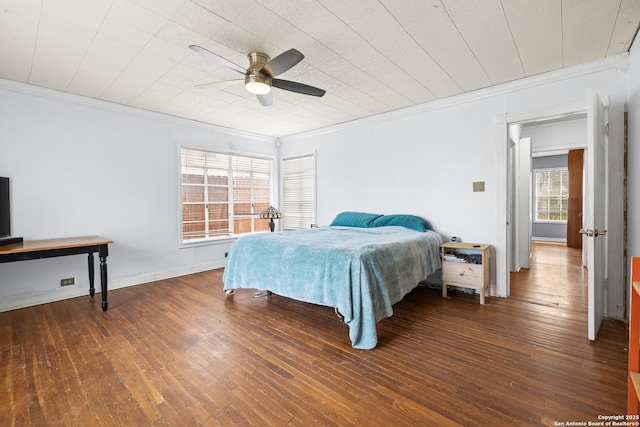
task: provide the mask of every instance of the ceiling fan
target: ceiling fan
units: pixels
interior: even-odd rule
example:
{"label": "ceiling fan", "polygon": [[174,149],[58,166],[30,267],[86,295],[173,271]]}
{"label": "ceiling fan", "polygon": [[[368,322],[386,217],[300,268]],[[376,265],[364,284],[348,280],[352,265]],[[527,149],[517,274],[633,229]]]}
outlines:
{"label": "ceiling fan", "polygon": [[[275,78],[275,77],[289,70],[303,59],[304,55],[295,49],[291,49],[271,59],[266,54],[259,52],[252,52],[248,54],[250,65],[246,70],[240,66],[198,45],[189,45],[190,49],[215,61],[245,76],[244,80],[246,89],[257,96],[260,103],[264,106],[272,105],[273,101],[271,87],[274,87],[302,94],[322,97],[327,91],[301,83]],[[211,82],[195,86],[202,87],[222,82]],[[241,78],[227,82],[240,82]]]}

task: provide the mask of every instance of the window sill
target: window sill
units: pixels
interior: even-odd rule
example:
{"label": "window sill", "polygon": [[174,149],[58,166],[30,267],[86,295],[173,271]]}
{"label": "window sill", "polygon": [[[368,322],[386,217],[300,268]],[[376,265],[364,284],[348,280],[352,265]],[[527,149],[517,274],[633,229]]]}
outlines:
{"label": "window sill", "polygon": [[179,248],[182,249],[197,247],[214,245],[231,243],[239,237],[238,236],[227,236],[214,238],[202,239],[196,239],[186,242],[181,242]]}

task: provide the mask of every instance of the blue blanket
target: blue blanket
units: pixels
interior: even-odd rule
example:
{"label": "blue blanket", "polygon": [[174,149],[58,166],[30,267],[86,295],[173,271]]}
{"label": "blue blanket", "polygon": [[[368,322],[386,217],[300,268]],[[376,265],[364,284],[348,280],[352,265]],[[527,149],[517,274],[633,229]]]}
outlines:
{"label": "blue blanket", "polygon": [[440,236],[433,232],[418,232],[401,227],[359,228],[335,227],[322,227],[314,229],[246,235],[238,238],[231,247],[223,277],[224,289],[252,288],[272,291],[276,294],[307,302],[334,307],[344,316],[344,321],[349,327],[353,348],[372,349],[377,345],[376,322],[393,314],[392,305],[400,300],[430,274],[441,267],[439,251]]}

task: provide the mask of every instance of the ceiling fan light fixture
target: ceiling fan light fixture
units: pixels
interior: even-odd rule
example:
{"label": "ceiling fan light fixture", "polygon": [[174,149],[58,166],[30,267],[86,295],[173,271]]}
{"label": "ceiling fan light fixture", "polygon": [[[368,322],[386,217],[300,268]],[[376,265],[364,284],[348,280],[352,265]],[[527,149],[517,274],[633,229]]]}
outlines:
{"label": "ceiling fan light fixture", "polygon": [[250,92],[250,93],[258,95],[263,95],[268,93],[271,91],[271,87],[268,84],[259,82],[249,82],[245,84],[246,89]]}
{"label": "ceiling fan light fixture", "polygon": [[270,79],[259,75],[248,74],[245,78],[245,87],[250,93],[258,95],[263,95],[269,93],[271,89]]}

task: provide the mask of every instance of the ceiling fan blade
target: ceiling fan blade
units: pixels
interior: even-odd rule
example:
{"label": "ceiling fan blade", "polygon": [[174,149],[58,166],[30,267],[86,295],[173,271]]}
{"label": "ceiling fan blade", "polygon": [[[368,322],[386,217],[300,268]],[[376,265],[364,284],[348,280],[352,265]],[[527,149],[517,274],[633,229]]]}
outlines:
{"label": "ceiling fan blade", "polygon": [[240,83],[244,81],[244,79],[231,79],[233,80],[217,81],[194,85],[194,87],[199,88],[203,88],[215,85],[224,86],[226,86]]}
{"label": "ceiling fan blade", "polygon": [[242,74],[246,74],[246,70],[238,65],[210,51],[200,46],[196,45],[189,45],[189,48],[196,52],[213,60],[229,68]]}
{"label": "ceiling fan blade", "polygon": [[272,86],[282,89],[294,92],[313,96],[322,97],[326,92],[326,91],[315,87],[300,83],[286,80],[278,79],[272,79]]}
{"label": "ceiling fan blade", "polygon": [[271,59],[259,72],[271,77],[274,77],[288,70],[297,64],[304,58],[303,54],[295,49],[291,49]]}
{"label": "ceiling fan blade", "polygon": [[262,95],[256,95],[262,106],[268,106],[272,105],[273,101],[272,93],[270,91],[269,93]]}

